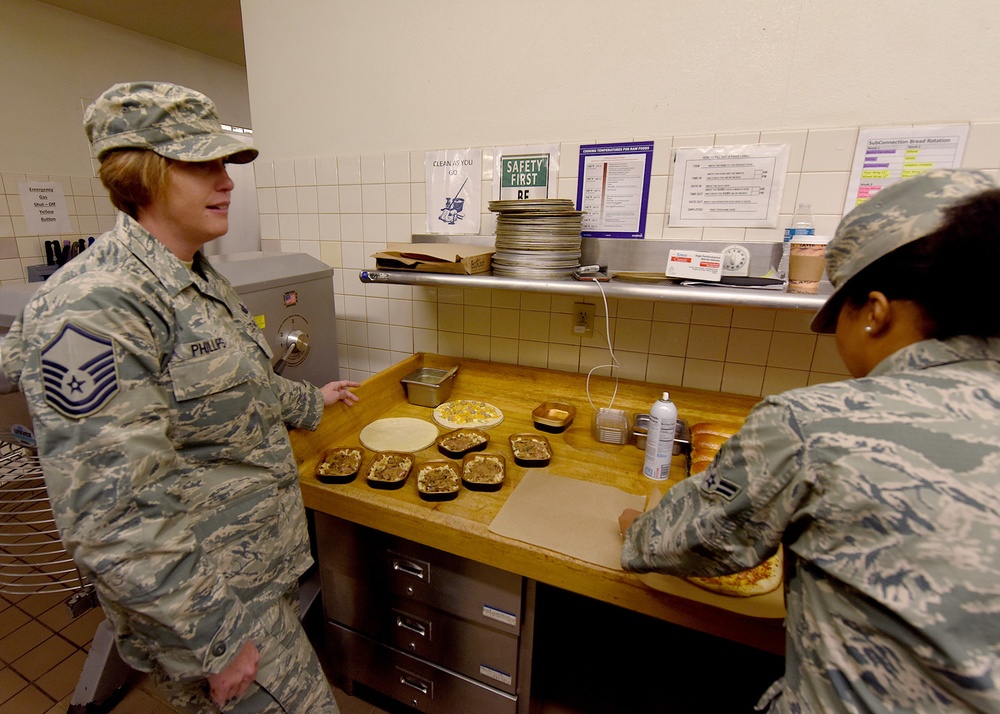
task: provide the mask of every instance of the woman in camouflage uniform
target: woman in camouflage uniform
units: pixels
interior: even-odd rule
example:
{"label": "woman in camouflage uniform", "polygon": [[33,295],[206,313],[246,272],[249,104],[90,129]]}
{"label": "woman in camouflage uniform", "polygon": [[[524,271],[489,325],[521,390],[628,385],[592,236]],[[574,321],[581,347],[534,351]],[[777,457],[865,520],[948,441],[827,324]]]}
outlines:
{"label": "woman in camouflage uniform", "polygon": [[177,707],[190,712],[337,712],[332,692],[297,616],[297,582],[311,562],[305,516],[286,425],[315,429],[327,404],[357,401],[348,380],[317,387],[283,378],[271,369],[272,352],[232,286],[203,258],[200,247],[227,231],[231,182],[224,163],[253,161],[257,152],[221,130],[212,101],[196,91],[165,83],[131,83],[110,87],[86,112],[85,127],[101,166],[100,175],[119,213],[115,227],[47,280],[9,331],[2,350],[3,370],[18,383],[28,401],[52,508],[66,548],[95,587],[126,663],[155,675]]}
{"label": "woman in camouflage uniform", "polygon": [[624,569],[687,576],[720,576],[757,566],[783,545],[785,556],[786,674],[765,693],[757,707],[773,712],[1000,712],[1000,361],[1000,314],[995,297],[1000,278],[1000,192],[986,174],[970,171],[933,171],[884,189],[844,217],[826,251],[827,271],[836,290],[813,321],[815,332],[834,332],[838,350],[854,379],[792,390],[762,400],[706,471],[675,485],[649,513],[624,512],[619,522],[626,536],[621,560]]}

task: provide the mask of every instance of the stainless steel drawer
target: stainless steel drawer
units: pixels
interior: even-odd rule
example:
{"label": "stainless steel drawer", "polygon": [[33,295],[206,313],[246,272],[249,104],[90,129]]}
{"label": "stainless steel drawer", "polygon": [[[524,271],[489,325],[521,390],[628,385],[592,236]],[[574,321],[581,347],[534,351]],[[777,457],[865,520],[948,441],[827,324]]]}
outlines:
{"label": "stainless steel drawer", "polygon": [[[316,533],[320,564],[323,572],[324,605],[328,617],[340,621],[345,607],[380,608],[389,602],[383,596],[388,592],[398,597],[410,598],[478,624],[516,635],[521,631],[524,583],[520,576],[317,512],[316,517]],[[368,586],[369,600],[359,602],[352,592],[349,597],[340,597],[335,572]]]}
{"label": "stainless steel drawer", "polygon": [[391,596],[381,602],[377,594],[370,591],[369,584],[326,570],[323,576],[323,591],[327,617],[351,629],[410,654],[429,660],[467,676],[511,693],[517,692],[518,678],[519,638],[515,635],[465,620],[439,610],[414,599]]}
{"label": "stainless steel drawer", "polygon": [[446,669],[426,660],[412,656],[329,620],[326,624],[327,646],[331,666],[349,678],[428,714],[453,714],[457,712],[475,712],[479,714],[517,714],[517,697]]}
{"label": "stainless steel drawer", "polygon": [[394,595],[414,599],[471,621],[515,634],[519,632],[522,603],[522,578],[511,573],[395,538],[388,552],[387,572],[390,589]]}

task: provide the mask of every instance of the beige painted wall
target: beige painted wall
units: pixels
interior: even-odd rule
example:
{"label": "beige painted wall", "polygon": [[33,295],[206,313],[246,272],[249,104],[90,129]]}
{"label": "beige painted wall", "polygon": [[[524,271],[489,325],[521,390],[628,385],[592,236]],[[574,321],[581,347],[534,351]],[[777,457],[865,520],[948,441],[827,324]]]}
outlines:
{"label": "beige painted wall", "polygon": [[[224,122],[251,125],[262,158],[253,165],[264,249],[307,252],[334,266],[342,375],[361,379],[416,351],[431,351],[584,372],[608,359],[601,339],[570,338],[565,324],[573,305],[562,298],[502,291],[437,290],[361,285],[356,274],[382,245],[424,230],[423,151],[540,142],[560,144],[563,161],[558,195],[574,196],[576,150],[581,142],[654,139],[657,146],[647,226],[650,239],[775,240],[798,200],[813,200],[819,232],[830,232],[840,218],[857,132],[869,126],[951,123],[970,125],[964,166],[1000,170],[1000,96],[991,91],[993,52],[1000,34],[1000,5],[993,0],[960,0],[933,14],[904,1],[719,0],[708,4],[668,0],[560,0],[499,3],[383,0],[355,3],[320,0],[243,0],[248,70],[29,0],[3,0],[0,4],[0,54],[5,72],[5,105],[0,115],[0,283],[23,282],[26,266],[38,262],[44,237],[25,234],[16,195],[18,179],[59,180],[66,186],[74,224],[83,237],[108,228],[114,216],[94,178],[80,122],[84,103],[122,76],[164,79],[194,86],[215,99]],[[808,314],[795,311],[723,309],[626,300],[610,302],[610,331],[625,377],[759,395],[844,375],[830,339],[807,332]],[[670,146],[757,142],[788,143],[792,157],[778,226],[773,229],[669,229]],[[491,215],[483,205],[484,233],[489,233]]]}
{"label": "beige painted wall", "polygon": [[[310,252],[334,267],[342,375],[361,379],[418,350],[583,372],[610,359],[602,340],[573,338],[566,328],[572,304],[565,298],[480,290],[434,290],[361,284],[356,276],[386,241],[407,241],[411,233],[425,232],[423,152],[436,149],[498,146],[523,143],[558,143],[562,155],[558,196],[574,197],[579,143],[650,139],[656,141],[647,225],[647,239],[777,240],[798,200],[812,201],[819,232],[831,232],[841,218],[858,131],[868,126],[962,123],[971,130],[964,166],[1000,169],[1000,96],[991,92],[994,49],[1000,36],[1000,5],[993,0],[964,0],[944,6],[908,0],[793,0],[686,2],[675,0],[515,0],[504,3],[377,0],[355,3],[320,0],[242,0],[255,143],[263,154],[255,167],[265,249]],[[619,299],[609,305],[611,335],[624,377],[758,395],[845,376],[831,338],[809,333],[807,312],[718,309]],[[792,153],[777,227],[773,229],[678,229],[668,227],[671,147],[757,142],[787,143]],[[491,218],[484,200],[482,234],[491,233]],[[483,175],[483,196],[490,196],[489,170]]]}
{"label": "beige painted wall", "polygon": [[271,159],[530,142],[611,140],[771,130],[1000,119],[1000,94],[995,92],[996,48],[1000,42],[1000,4],[994,0],[960,0],[944,3],[921,0],[713,0],[707,3],[684,0],[522,0],[455,2],[451,0],[336,2],[325,0],[242,0],[249,84],[258,147]]}
{"label": "beige painted wall", "polygon": [[215,100],[223,122],[248,128],[251,123],[245,68],[32,0],[3,0],[0,4],[0,65],[2,72],[3,101],[0,110],[0,172],[76,176],[92,175],[89,147],[82,126],[83,109],[104,90],[116,82],[136,80],[169,81],[197,88]]}

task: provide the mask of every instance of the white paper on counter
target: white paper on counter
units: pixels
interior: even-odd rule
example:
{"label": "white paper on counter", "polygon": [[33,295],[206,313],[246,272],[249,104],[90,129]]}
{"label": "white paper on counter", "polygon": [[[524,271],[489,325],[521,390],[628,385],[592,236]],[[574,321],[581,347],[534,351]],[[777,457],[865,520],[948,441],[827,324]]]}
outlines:
{"label": "white paper on counter", "polygon": [[490,525],[489,530],[499,535],[522,541],[612,569],[621,570],[620,558],[623,541],[619,531],[618,517],[625,508],[644,510],[646,496],[629,494],[613,487],[538,471],[529,471],[515,488]]}

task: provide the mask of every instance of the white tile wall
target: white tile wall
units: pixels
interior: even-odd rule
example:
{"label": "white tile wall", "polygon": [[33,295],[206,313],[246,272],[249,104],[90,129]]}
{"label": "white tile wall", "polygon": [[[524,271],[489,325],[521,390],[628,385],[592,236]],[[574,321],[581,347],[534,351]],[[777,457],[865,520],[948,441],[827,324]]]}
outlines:
{"label": "white tile wall", "polygon": [[[457,289],[361,284],[357,272],[375,266],[371,256],[390,242],[408,242],[412,233],[426,233],[423,150],[418,151],[254,162],[263,250],[305,252],[335,268],[334,283],[342,376],[361,380],[416,352],[429,352],[606,375],[614,362],[620,377],[759,396],[847,376],[831,337],[809,332],[810,312],[678,304],[643,300],[596,300],[595,336],[582,338],[573,334],[569,323],[575,297],[483,289]],[[841,218],[859,126],[828,129],[760,131],[735,134],[656,137],[647,218],[647,239],[778,241],[798,202],[812,204],[818,233],[832,233]],[[668,227],[672,174],[671,147],[756,143],[787,143],[790,155],[778,226],[772,229],[712,229]],[[4,174],[0,206],[0,283],[25,281],[26,266],[39,262],[45,237],[27,235],[16,186],[24,175]],[[96,178],[32,176],[62,182],[73,209],[74,238],[98,233],[113,225],[113,210]],[[963,165],[997,174],[1000,167],[1000,122],[971,123]],[[575,199],[578,150],[582,141],[561,144],[559,196]],[[496,218],[487,209],[491,192],[493,147],[483,147],[482,235],[492,234]]]}

